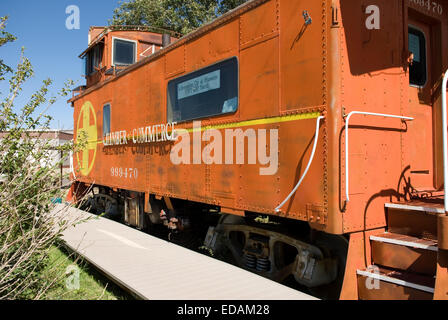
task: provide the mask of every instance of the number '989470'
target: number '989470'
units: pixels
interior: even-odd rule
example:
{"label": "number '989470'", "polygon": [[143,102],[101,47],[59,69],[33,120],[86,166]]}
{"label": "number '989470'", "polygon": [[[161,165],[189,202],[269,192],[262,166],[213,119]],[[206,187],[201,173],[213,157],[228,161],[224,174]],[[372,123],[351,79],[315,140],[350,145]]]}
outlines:
{"label": "number '989470'", "polygon": [[137,179],[138,177],[138,169],[136,168],[126,168],[112,167],[110,170],[112,178],[113,177],[114,177],[126,179]]}
{"label": "number '989470'", "polygon": [[436,14],[443,15],[443,8],[442,4],[439,3],[431,0],[409,0],[409,2],[427,9],[428,11],[433,13]]}

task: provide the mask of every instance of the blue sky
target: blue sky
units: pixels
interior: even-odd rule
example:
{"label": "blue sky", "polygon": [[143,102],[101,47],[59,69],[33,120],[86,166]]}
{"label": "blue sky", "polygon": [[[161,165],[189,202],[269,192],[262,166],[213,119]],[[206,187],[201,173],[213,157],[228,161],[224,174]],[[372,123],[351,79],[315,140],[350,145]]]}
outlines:
{"label": "blue sky", "polygon": [[[24,104],[28,99],[41,85],[42,79],[51,78],[54,82],[53,86],[55,94],[63,85],[66,79],[71,79],[77,81],[76,86],[85,84],[85,80],[81,77],[83,70],[82,60],[77,57],[87,48],[88,30],[91,25],[100,26],[106,25],[113,15],[113,11],[119,4],[119,0],[0,0],[0,16],[9,16],[6,30],[17,37],[17,41],[0,47],[0,56],[10,67],[15,67],[19,61],[21,47],[25,47],[25,55],[30,59],[35,71],[35,76],[27,82],[20,97],[16,101],[16,105]],[[73,110],[64,98],[59,100],[48,112],[54,119],[51,125],[53,129],[73,129]],[[66,25],[67,16],[66,7],[70,5],[77,5],[80,10],[80,30],[67,30]],[[1,99],[8,89],[7,82],[3,81],[0,85]]]}

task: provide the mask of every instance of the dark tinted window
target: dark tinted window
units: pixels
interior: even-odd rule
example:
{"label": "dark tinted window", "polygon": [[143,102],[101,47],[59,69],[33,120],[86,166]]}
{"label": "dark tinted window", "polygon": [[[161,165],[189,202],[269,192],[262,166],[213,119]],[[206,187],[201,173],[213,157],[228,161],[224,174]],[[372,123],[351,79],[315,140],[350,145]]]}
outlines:
{"label": "dark tinted window", "polygon": [[110,125],[111,109],[109,104],[106,104],[103,108],[103,136],[105,136],[110,133]]}
{"label": "dark tinted window", "polygon": [[413,55],[413,62],[410,66],[410,84],[418,86],[425,86],[427,79],[427,72],[426,49],[426,42],[424,34],[420,31],[409,26],[408,37],[409,35],[409,50]]}
{"label": "dark tinted window", "polygon": [[113,43],[114,43],[113,49],[114,59],[113,64],[116,65],[129,65],[134,63],[135,61],[136,49],[136,43],[134,42],[117,39],[114,39]]}
{"label": "dark tinted window", "polygon": [[104,45],[101,43],[92,48],[86,55],[84,58],[85,60],[85,69],[86,75],[89,75],[97,71],[97,69],[101,68],[102,66],[103,51]]}
{"label": "dark tinted window", "polygon": [[168,122],[180,122],[185,121],[235,112],[238,108],[238,62],[236,58],[232,58],[214,65],[173,80],[168,83]]}

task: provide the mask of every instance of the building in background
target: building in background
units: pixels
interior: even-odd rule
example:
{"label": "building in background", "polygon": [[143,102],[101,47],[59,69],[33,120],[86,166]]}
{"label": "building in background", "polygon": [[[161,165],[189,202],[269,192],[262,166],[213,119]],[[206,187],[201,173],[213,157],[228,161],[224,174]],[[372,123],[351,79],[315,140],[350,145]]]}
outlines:
{"label": "building in background", "polygon": [[[57,146],[60,146],[70,142],[73,140],[73,130],[64,130],[50,129],[43,131],[42,130],[36,131],[28,131],[30,137],[36,139],[36,149],[43,144],[48,143],[56,148],[53,150],[49,150],[50,153],[47,162],[41,162],[40,166],[54,166],[61,162],[63,156],[62,152],[56,149]],[[71,183],[69,178],[70,168],[70,157],[67,155],[63,161],[60,166],[60,175],[61,187],[69,187]],[[4,138],[9,132],[0,132],[0,140]]]}

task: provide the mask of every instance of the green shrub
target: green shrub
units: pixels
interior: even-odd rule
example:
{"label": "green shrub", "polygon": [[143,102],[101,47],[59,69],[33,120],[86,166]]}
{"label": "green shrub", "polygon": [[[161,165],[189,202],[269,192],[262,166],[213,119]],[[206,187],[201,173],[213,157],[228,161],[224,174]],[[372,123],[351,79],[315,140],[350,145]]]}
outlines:
{"label": "green shrub", "polygon": [[[49,107],[57,101],[55,96],[49,97],[52,82],[49,78],[43,82],[41,88],[30,97],[25,105],[19,106],[15,105],[16,98],[21,94],[23,85],[34,73],[31,63],[24,55],[23,48],[17,67],[13,69],[0,60],[0,81],[9,81],[9,93],[0,93],[0,290],[0,299],[40,299],[53,282],[42,276],[41,272],[46,266],[49,250],[59,237],[62,231],[70,225],[64,219],[63,214],[50,214],[55,198],[64,198],[63,191],[60,187],[60,163],[73,147],[71,143],[60,146],[50,140],[42,139],[41,135],[49,128],[51,117],[46,114]],[[15,40],[14,36],[5,31],[7,17],[0,17],[0,47]],[[73,82],[67,82],[65,87],[57,96],[66,96],[69,92],[68,88]],[[63,155],[62,159],[54,161],[55,151]]]}

